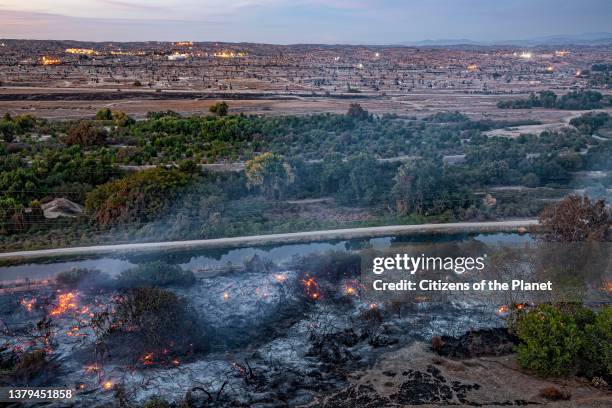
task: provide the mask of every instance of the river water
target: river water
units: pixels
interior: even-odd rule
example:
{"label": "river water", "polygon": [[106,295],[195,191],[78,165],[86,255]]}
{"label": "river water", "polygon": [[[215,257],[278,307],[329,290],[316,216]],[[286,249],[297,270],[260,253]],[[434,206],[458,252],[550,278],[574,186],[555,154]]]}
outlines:
{"label": "river water", "polygon": [[397,244],[408,245],[412,243],[467,242],[474,241],[490,245],[501,244],[518,245],[533,242],[531,235],[522,235],[514,233],[496,233],[494,234],[475,234],[421,235],[410,237],[380,237],[368,239],[342,240],[306,243],[209,250],[182,252],[163,252],[137,256],[124,255],[113,257],[107,256],[58,261],[53,259],[42,262],[0,267],[0,281],[12,281],[26,278],[31,280],[51,278],[60,272],[75,268],[101,269],[112,275],[116,275],[144,261],[163,260],[167,262],[180,264],[182,268],[202,271],[213,270],[242,265],[244,261],[256,255],[281,265],[286,264],[296,257],[335,250],[340,251],[369,247],[385,249]]}

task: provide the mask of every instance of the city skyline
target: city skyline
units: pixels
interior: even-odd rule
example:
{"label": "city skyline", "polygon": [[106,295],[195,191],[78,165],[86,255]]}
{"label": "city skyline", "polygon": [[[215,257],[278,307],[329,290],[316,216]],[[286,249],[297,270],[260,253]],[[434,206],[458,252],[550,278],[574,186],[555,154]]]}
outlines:
{"label": "city skyline", "polygon": [[177,40],[247,42],[282,44],[308,43],[349,44],[398,44],[431,39],[468,39],[474,41],[493,41],[516,40],[555,35],[574,35],[587,32],[612,32],[612,3],[604,0],[590,0],[561,4],[553,0],[528,1],[524,0],[510,0],[503,4],[479,0],[414,0],[410,1],[388,0],[377,1],[371,0],[299,0],[291,2],[276,0],[241,0],[227,4],[219,0],[193,1],[145,0],[69,0],[20,2],[15,0],[0,0],[0,38],[54,39],[96,41],[173,41]]}

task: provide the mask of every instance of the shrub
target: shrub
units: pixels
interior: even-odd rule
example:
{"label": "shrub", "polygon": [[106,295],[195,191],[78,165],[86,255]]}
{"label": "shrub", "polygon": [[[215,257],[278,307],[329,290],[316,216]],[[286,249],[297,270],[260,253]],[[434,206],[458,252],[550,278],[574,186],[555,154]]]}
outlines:
{"label": "shrub", "polygon": [[209,109],[210,112],[222,117],[227,115],[229,111],[229,105],[225,102],[220,102],[212,105]]}
{"label": "shrub", "polygon": [[119,347],[123,347],[125,352],[130,355],[148,353],[154,353],[156,359],[163,357],[170,358],[174,355],[185,355],[200,348],[204,337],[202,327],[194,312],[186,306],[185,301],[169,290],[145,287],[131,289],[116,297],[113,306],[115,313],[104,312],[98,313],[91,322],[100,342],[118,340],[114,354],[121,355]]}
{"label": "shrub", "polygon": [[588,366],[584,367],[588,374],[606,374],[610,375],[612,372],[612,306],[605,306],[594,318],[593,323],[587,323],[585,328],[586,338],[586,342],[584,354]]}
{"label": "shrub", "polygon": [[168,402],[162,399],[154,398],[149,400],[148,400],[143,404],[143,408],[170,408],[171,406]]}
{"label": "shrub", "polygon": [[89,121],[81,121],[76,125],[67,130],[66,143],[70,145],[91,146],[102,145],[105,143],[107,135],[105,130],[95,126]]}
{"label": "shrub", "polygon": [[347,116],[359,120],[364,120],[368,119],[369,115],[369,112],[362,107],[359,103],[351,103],[347,112]]}
{"label": "shrub", "polygon": [[559,375],[574,371],[589,376],[598,375],[609,376],[612,371],[612,306],[605,306],[597,314],[583,306],[565,305],[561,307],[556,307],[549,305],[541,305],[536,308],[518,317],[515,326],[516,334],[522,342],[517,348],[519,365],[524,368],[532,369],[541,374],[548,375]]}
{"label": "shrub", "polygon": [[180,267],[176,265],[172,265],[162,262],[150,262],[122,272],[119,277],[119,282],[120,286],[125,287],[152,286],[165,286],[174,285],[187,286],[195,283],[195,277],[192,271],[184,270]]}
{"label": "shrub", "polygon": [[586,241],[595,242],[600,242],[604,240],[607,232],[612,224],[612,218],[604,200],[593,201],[586,197],[582,197],[578,195],[573,195],[567,197],[562,201],[545,208],[539,216],[539,220],[545,231],[543,239],[550,242],[582,242]]}
{"label": "shrub", "polygon": [[108,108],[103,108],[96,113],[95,119],[98,120],[112,120],[112,111]]}
{"label": "shrub", "polygon": [[168,170],[163,168],[154,168],[156,169],[145,170],[130,174],[123,178],[98,186],[86,195],[86,210],[95,213],[95,219],[99,225],[105,226],[127,222],[149,221],[155,219],[162,213],[168,209],[174,198],[178,197],[178,191],[187,185],[190,180],[188,175],[175,169]]}
{"label": "shrub", "polygon": [[107,286],[110,282],[110,277],[101,271],[97,270],[82,268],[74,268],[70,270],[61,272],[56,275],[56,282],[64,286],[75,287],[84,285],[95,286]]}
{"label": "shrub", "polygon": [[547,305],[542,305],[527,313],[517,322],[517,335],[522,342],[518,347],[518,361],[521,367],[534,370],[542,375],[557,375],[566,374],[575,364],[585,341],[572,315],[563,312],[557,308]]}
{"label": "shrub", "polygon": [[14,355],[7,359],[2,359],[0,366],[0,384],[4,385],[13,384],[28,384],[36,377],[44,372],[48,365],[45,350],[32,350],[34,351],[25,352],[18,356]]}
{"label": "shrub", "polygon": [[568,400],[571,396],[571,394],[565,390],[560,389],[554,386],[547,386],[549,387],[542,388],[539,392],[539,396],[551,401]]}

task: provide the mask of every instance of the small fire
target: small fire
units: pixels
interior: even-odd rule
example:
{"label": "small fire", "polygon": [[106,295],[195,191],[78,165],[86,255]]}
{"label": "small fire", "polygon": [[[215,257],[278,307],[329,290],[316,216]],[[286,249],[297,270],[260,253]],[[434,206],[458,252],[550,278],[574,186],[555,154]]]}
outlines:
{"label": "small fire", "polygon": [[552,66],[547,66],[546,69],[547,72],[552,72],[554,71],[554,67]]}
{"label": "small fire", "polygon": [[180,361],[178,359],[174,359],[171,361],[173,365],[178,366],[180,365]]}
{"label": "small fire", "polygon": [[21,299],[20,304],[29,312],[30,312],[34,309],[33,308],[37,301],[37,299],[35,298],[28,299],[24,298],[25,299]]}
{"label": "small fire", "polygon": [[51,310],[50,315],[53,316],[59,316],[71,310],[77,310],[76,296],[74,292],[69,292],[64,294],[60,294],[58,298],[58,304],[55,308]]}
{"label": "small fire", "polygon": [[602,291],[606,292],[610,294],[612,294],[612,281],[605,281],[602,286]]}
{"label": "small fire", "polygon": [[100,371],[101,371],[101,367],[97,364],[89,364],[91,365],[86,365],[84,369],[86,373],[96,373]]}
{"label": "small fire", "polygon": [[505,315],[508,313],[509,309],[510,308],[506,305],[502,305],[496,310],[496,314],[499,316]]}
{"label": "small fire", "polygon": [[348,295],[355,295],[356,293],[356,289],[351,286],[346,286],[345,289],[345,293]]}
{"label": "small fire", "polygon": [[108,380],[104,382],[103,381],[102,385],[105,390],[111,390],[113,387],[113,381],[109,380]]}
{"label": "small fire", "polygon": [[228,300],[230,297],[229,293],[228,292],[224,292],[223,295],[222,294],[224,300]]}
{"label": "small fire", "polygon": [[313,277],[307,277],[306,279],[302,279],[302,284],[303,284],[305,288],[306,294],[309,298],[313,300],[317,300],[321,297],[321,293],[319,285]]}
{"label": "small fire", "polygon": [[373,310],[373,309],[377,309],[377,307],[378,307],[376,303],[371,303],[369,306],[369,308]]}
{"label": "small fire", "polygon": [[472,63],[467,66],[467,70],[470,72],[474,72],[478,70],[478,66],[477,65]]}
{"label": "small fire", "polygon": [[154,364],[154,363],[153,359],[154,355],[153,353],[147,353],[142,357],[142,361],[145,366],[149,366]]}
{"label": "small fire", "polygon": [[84,334],[79,332],[80,328],[77,326],[72,326],[66,333],[67,336],[72,337],[78,337],[86,335]]}

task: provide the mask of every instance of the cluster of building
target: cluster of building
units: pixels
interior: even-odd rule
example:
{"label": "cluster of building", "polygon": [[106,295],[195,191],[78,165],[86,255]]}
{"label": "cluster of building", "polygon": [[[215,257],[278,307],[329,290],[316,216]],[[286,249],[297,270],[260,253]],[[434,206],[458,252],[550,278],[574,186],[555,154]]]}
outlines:
{"label": "cluster of building", "polygon": [[443,89],[477,93],[521,93],[541,89],[567,90],[589,86],[588,72],[592,64],[612,63],[611,46],[587,47],[517,49],[510,47],[436,47],[424,48],[397,46],[344,46],[300,45],[288,46],[253,44],[197,43],[189,41],[170,43],[154,42],[132,43],[85,43],[70,41],[3,40],[0,49],[0,82],[6,86],[83,86],[104,88],[145,87],[154,89],[218,90],[288,92],[401,94],[417,90]]}

